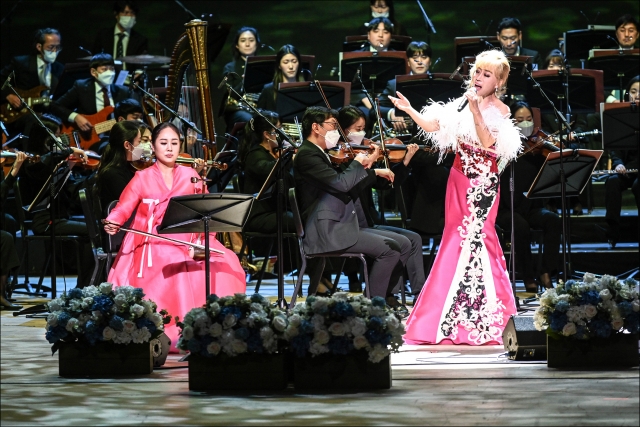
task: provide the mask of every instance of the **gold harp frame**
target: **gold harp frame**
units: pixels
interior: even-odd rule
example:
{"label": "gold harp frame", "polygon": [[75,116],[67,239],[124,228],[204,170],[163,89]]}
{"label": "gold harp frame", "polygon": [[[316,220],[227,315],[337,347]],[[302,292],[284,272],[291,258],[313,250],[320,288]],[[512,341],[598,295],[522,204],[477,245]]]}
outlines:
{"label": "gold harp frame", "polygon": [[201,111],[201,122],[202,139],[210,148],[212,158],[216,153],[214,120],[211,103],[210,86],[208,72],[207,45],[207,21],[195,19],[185,24],[186,30],[179,38],[172,52],[168,79],[166,103],[177,112],[180,102],[183,77],[188,67],[192,66],[195,73],[198,90],[198,98]]}

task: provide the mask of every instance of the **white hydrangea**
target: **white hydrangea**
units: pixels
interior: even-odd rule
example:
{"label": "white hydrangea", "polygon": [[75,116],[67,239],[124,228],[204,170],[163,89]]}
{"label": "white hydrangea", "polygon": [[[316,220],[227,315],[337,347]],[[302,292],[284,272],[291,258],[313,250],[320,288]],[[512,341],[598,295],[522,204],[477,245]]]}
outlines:
{"label": "white hydrangea", "polygon": [[154,324],[157,328],[162,328],[163,326],[163,319],[161,315],[159,313],[155,312],[148,315],[147,316]]}
{"label": "white hydrangea", "polygon": [[83,298],[84,297],[94,297],[100,295],[100,291],[97,287],[92,285],[93,286],[88,286],[82,289]]}
{"label": "white hydrangea", "polygon": [[49,327],[53,327],[57,326],[58,322],[58,315],[55,313],[49,313],[47,317],[47,328]]}
{"label": "white hydrangea", "polygon": [[331,297],[333,300],[338,301],[344,301],[344,302],[348,301],[348,296],[349,296],[348,292],[335,292]]}
{"label": "white hydrangea", "polygon": [[366,332],[367,328],[366,323],[364,319],[357,317],[353,317],[355,318],[351,318],[348,320],[351,333],[355,336],[360,336],[364,334]]}
{"label": "white hydrangea", "polygon": [[82,307],[83,309],[87,309],[91,307],[93,305],[94,299],[93,297],[84,297],[82,301]]}
{"label": "white hydrangea", "polygon": [[141,317],[144,313],[145,310],[144,307],[138,304],[134,304],[132,307],[131,305],[130,312],[133,314],[137,317]]}
{"label": "white hydrangea", "polygon": [[329,352],[329,348],[325,345],[323,345],[317,342],[312,341],[309,347],[309,351],[312,355],[316,356],[325,353]]}
{"label": "white hydrangea", "polygon": [[131,334],[124,331],[120,331],[122,332],[116,332],[116,336],[113,338],[113,342],[117,344],[128,344],[130,343],[132,339],[132,335]]}
{"label": "white hydrangea", "polygon": [[79,323],[78,319],[76,318],[70,318],[67,323],[66,328],[67,331],[72,332],[78,327]]}
{"label": "white hydrangea", "polygon": [[369,355],[368,360],[372,362],[373,363],[378,363],[382,360],[387,356],[389,355],[389,350],[385,347],[379,344],[377,344],[369,351]]}
{"label": "white hydrangea", "polygon": [[131,335],[132,339],[133,342],[139,344],[141,343],[148,342],[151,337],[151,334],[147,327],[143,327],[143,328],[135,330]]}
{"label": "white hydrangea", "polygon": [[217,316],[219,313],[221,309],[219,304],[217,303],[219,302],[213,302],[209,304],[209,308],[212,313],[213,316]]}
{"label": "white hydrangea", "polygon": [[324,298],[320,297],[315,299],[311,306],[312,306],[312,310],[317,313],[321,313],[326,312],[326,311],[328,307],[328,300]]}
{"label": "white hydrangea", "polygon": [[130,299],[134,288],[132,286],[128,285],[124,285],[120,286],[117,286],[113,292],[117,295],[121,294],[124,295],[127,300]]}
{"label": "white hydrangea", "polygon": [[250,308],[251,311],[253,312],[260,313],[264,313],[264,308],[261,304],[257,303],[251,303]]}
{"label": "white hydrangea", "polygon": [[299,333],[299,329],[291,324],[289,324],[286,329],[284,333],[285,338],[288,339],[292,338],[298,335]]}
{"label": "white hydrangea", "polygon": [[324,329],[324,327],[325,319],[323,315],[319,314],[314,314],[311,319],[311,322],[315,330],[316,329]]}
{"label": "white hydrangea", "polygon": [[99,290],[103,295],[107,295],[111,293],[113,286],[112,284],[107,282],[104,282],[99,285]]}
{"label": "white hydrangea", "polygon": [[198,335],[205,335],[209,333],[209,329],[212,322],[209,316],[205,312],[203,314],[197,317],[194,321],[194,330],[197,331]]}
{"label": "white hydrangea", "polygon": [[187,341],[193,338],[194,334],[194,332],[193,327],[189,326],[185,326],[182,331],[182,337]]}
{"label": "white hydrangea", "polygon": [[64,301],[60,298],[55,298],[50,301],[47,305],[49,309],[49,311],[54,312],[61,311],[64,306]]}

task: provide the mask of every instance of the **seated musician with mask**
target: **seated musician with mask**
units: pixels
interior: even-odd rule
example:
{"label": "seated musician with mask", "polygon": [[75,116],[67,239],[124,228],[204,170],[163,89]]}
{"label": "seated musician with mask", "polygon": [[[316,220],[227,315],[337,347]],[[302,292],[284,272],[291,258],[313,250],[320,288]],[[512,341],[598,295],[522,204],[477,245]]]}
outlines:
{"label": "seated musician with mask", "polygon": [[[114,2],[113,11],[116,23],[115,26],[110,26],[99,31],[97,35],[94,43],[92,52],[95,54],[100,53],[108,53],[112,55],[117,59],[126,56],[147,54],[148,48],[148,39],[136,31],[132,29],[136,22],[136,18],[139,13],[139,9],[135,2],[130,0],[120,0]],[[126,69],[126,63],[123,68]]]}
{"label": "seated musician with mask", "polygon": [[110,54],[101,53],[93,56],[90,62],[90,68],[91,78],[76,81],[70,90],[52,104],[52,111],[58,116],[64,118],[71,123],[75,123],[81,131],[91,131],[93,124],[84,116],[95,114],[128,98],[136,98],[137,96],[129,91],[126,87],[114,84],[115,72],[114,59]]}
{"label": "seated musician with mask", "polygon": [[[410,75],[416,75],[427,74],[431,63],[432,49],[427,43],[420,41],[413,41],[408,46],[406,52],[407,60],[410,70]],[[401,116],[396,116],[394,107],[387,96],[396,96],[396,78],[388,81],[385,89],[379,98],[380,100],[380,110],[382,117],[390,123],[397,132],[405,132],[407,128],[404,118]]]}
{"label": "seated musician with mask", "polygon": [[[294,159],[294,174],[298,199],[305,228],[305,238],[303,242],[307,254],[342,252],[363,253],[374,260],[369,273],[371,295],[386,298],[387,304],[398,310],[403,308],[391,294],[401,276],[412,246],[406,237],[384,230],[369,228],[357,193],[359,185],[370,185],[379,176],[393,181],[393,173],[388,169],[368,169],[379,156],[379,148],[372,155],[358,154],[346,169],[340,172],[334,169],[325,151],[335,147],[339,139],[337,112],[323,107],[309,107],[302,118],[303,134],[305,138]],[[317,258],[309,261],[310,275],[317,277],[324,269],[325,258]],[[309,294],[316,290],[309,288]]]}
{"label": "seated musician with mask", "polygon": [[[64,69],[64,65],[56,60],[58,55],[62,49],[61,44],[61,36],[58,30],[51,28],[44,28],[36,31],[34,38],[34,51],[28,55],[13,57],[8,65],[2,68],[0,76],[3,83],[11,76],[11,85],[24,97],[47,97],[54,92],[60,77]],[[9,87],[4,87],[2,91],[2,109],[12,109],[6,113],[20,114],[18,119],[7,124],[7,128],[11,136],[19,133],[28,134],[34,121],[33,117],[27,111],[21,112],[21,102]],[[32,105],[33,110],[40,112],[48,110],[48,103]],[[36,89],[41,86],[49,88],[35,93],[26,93]],[[4,116],[1,121],[6,121]]]}

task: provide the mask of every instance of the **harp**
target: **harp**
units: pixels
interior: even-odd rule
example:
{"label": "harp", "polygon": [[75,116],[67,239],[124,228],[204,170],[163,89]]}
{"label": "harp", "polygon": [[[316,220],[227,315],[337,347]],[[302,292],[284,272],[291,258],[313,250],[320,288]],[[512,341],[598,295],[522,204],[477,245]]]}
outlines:
{"label": "harp", "polygon": [[[202,157],[205,161],[213,159],[216,153],[216,143],[208,73],[207,44],[207,22],[195,19],[185,24],[186,30],[179,38],[172,52],[167,85],[166,104],[175,111],[179,112],[185,119],[193,123],[202,133],[197,139],[197,143],[185,151],[198,157]],[[185,137],[184,145],[188,145]],[[187,133],[185,128],[182,133]]]}

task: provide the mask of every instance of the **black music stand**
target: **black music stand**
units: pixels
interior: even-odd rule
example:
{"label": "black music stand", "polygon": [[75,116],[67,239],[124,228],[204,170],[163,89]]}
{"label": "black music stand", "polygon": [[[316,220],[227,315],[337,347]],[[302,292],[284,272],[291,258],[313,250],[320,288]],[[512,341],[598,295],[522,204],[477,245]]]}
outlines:
{"label": "black music stand", "polygon": [[207,194],[198,194],[174,197],[170,199],[165,215],[161,224],[157,229],[159,234],[182,233],[205,233],[205,272],[206,296],[210,296],[210,266],[209,235],[210,231],[221,232],[241,231],[248,217],[254,199],[252,195],[212,193]]}
{"label": "black music stand", "polygon": [[625,50],[612,50],[612,55],[595,56],[588,59],[587,68],[601,70],[603,71],[603,84],[605,89],[619,89],[621,98],[624,89],[632,78],[640,74],[640,58],[637,54],[633,55],[626,54]]}
{"label": "black music stand", "polygon": [[[260,93],[265,85],[272,82],[275,73],[276,65],[276,55],[269,55],[267,56],[254,56],[248,57],[246,62],[243,83],[244,93]],[[315,62],[315,56],[311,55],[301,55],[301,60],[300,69],[312,70]]]}
{"label": "black music stand", "polygon": [[[566,93],[568,90],[570,111],[571,115],[582,114],[589,114],[598,110],[599,102],[603,97],[603,93],[598,93],[598,87],[601,87],[596,80],[597,77],[597,70],[585,70],[596,75],[580,74],[582,70],[570,73],[568,77],[568,89],[566,85],[567,77],[564,72],[561,73],[555,70],[547,70],[532,73],[537,82],[554,104],[557,110],[562,111],[566,111]],[[542,114],[550,113],[554,113],[553,109],[537,89],[530,85],[527,94],[527,98],[532,107],[540,108]]]}
{"label": "black music stand", "polygon": [[[325,106],[325,103],[319,90],[315,82],[298,82],[294,83],[280,83],[278,90],[278,95],[276,101],[276,111],[279,115],[282,123],[293,123],[296,116],[301,123],[306,108],[313,106]],[[320,83],[329,103],[333,108],[337,109],[349,104],[351,87],[351,83],[347,82],[324,81],[320,81]]]}
{"label": "black music stand", "polygon": [[603,143],[603,149],[612,150],[640,150],[639,144],[640,142],[640,116],[636,103],[618,103],[614,104],[606,104],[604,111],[601,112],[603,135],[602,139]]}
{"label": "black music stand", "polygon": [[[566,178],[566,188],[565,197],[577,196],[581,194],[589,180],[603,152],[602,150],[587,150],[579,149],[575,150],[565,149],[562,153],[564,167],[564,171]],[[528,198],[541,198],[562,197],[560,186],[561,186],[559,169],[561,152],[553,152],[548,155],[546,160],[525,196]]]}
{"label": "black music stand", "polygon": [[[565,58],[570,61],[579,61],[581,64],[581,68],[584,68],[591,49],[608,48],[612,48],[616,47],[615,38],[615,29],[583,29],[568,31],[564,33]],[[612,41],[609,37],[613,39]]]}
{"label": "black music stand", "polygon": [[[384,89],[388,81],[393,79],[397,75],[407,74],[407,61],[405,52],[383,52],[379,54],[368,52],[361,52],[365,55],[360,55],[353,57],[342,57],[340,64],[340,81],[345,82],[352,82],[358,71],[361,69],[361,78],[364,88],[357,82],[352,90],[370,88],[371,93],[381,93]],[[356,56],[359,52],[350,54]]]}
{"label": "black music stand", "polygon": [[473,57],[482,52],[490,49],[490,45],[497,49],[501,49],[501,45],[497,37],[498,36],[473,36],[471,37],[458,37],[454,38],[456,64],[460,64],[464,57]]}
{"label": "black music stand", "polygon": [[[447,102],[462,96],[465,91],[462,77],[456,75],[453,79],[449,79],[449,74],[440,73],[432,74],[408,75],[396,76],[396,91],[402,93],[414,107],[424,106],[431,100],[438,102]],[[408,116],[408,114],[400,109],[396,109],[396,115],[401,116]],[[396,97],[396,94],[391,95]]]}

